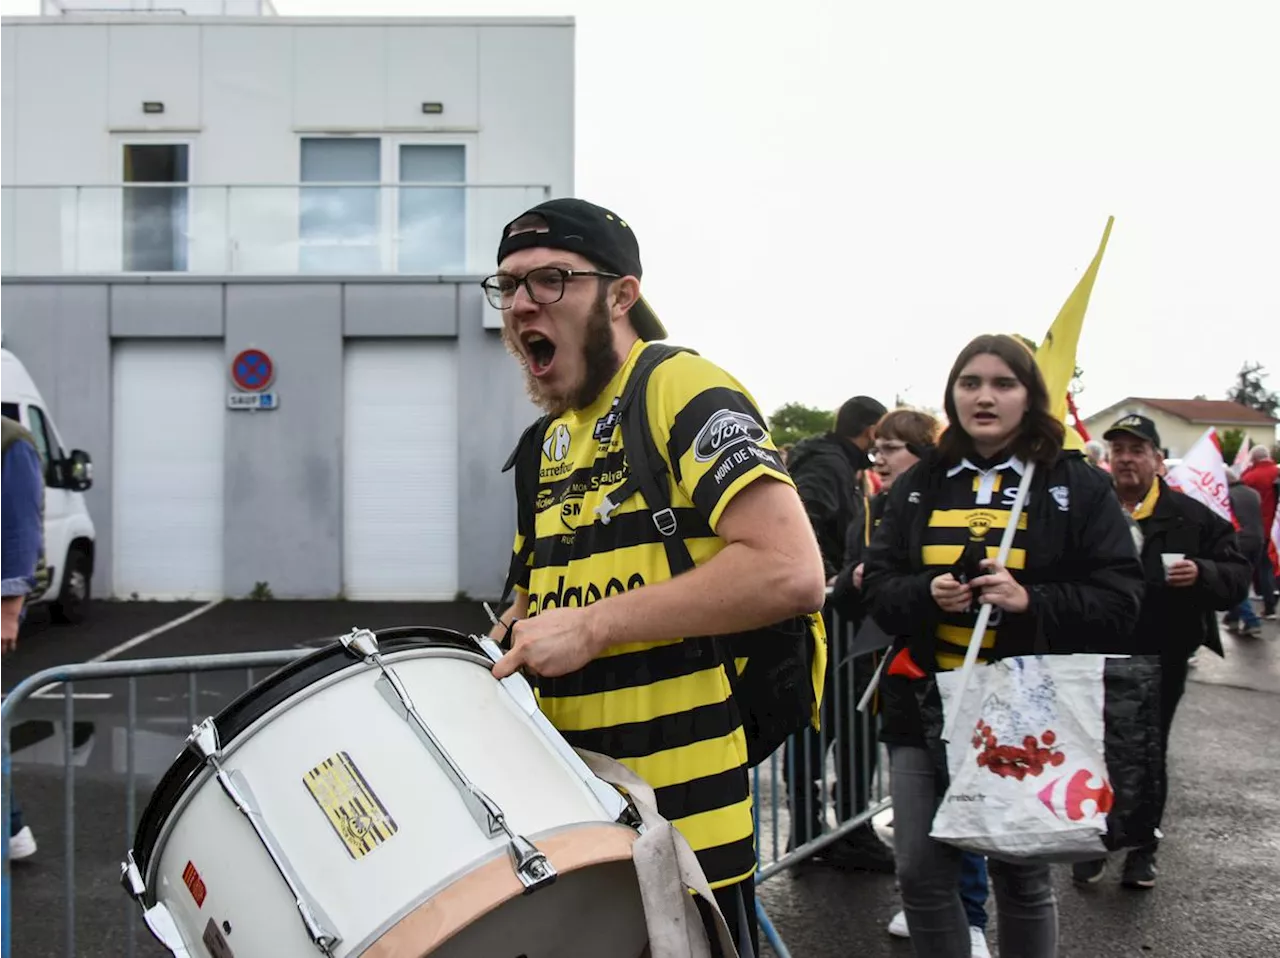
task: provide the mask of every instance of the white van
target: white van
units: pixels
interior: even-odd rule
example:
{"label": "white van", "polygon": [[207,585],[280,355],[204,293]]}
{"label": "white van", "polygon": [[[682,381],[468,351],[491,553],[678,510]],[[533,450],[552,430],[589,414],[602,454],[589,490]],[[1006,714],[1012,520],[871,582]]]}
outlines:
{"label": "white van", "polygon": [[88,612],[95,555],[95,530],[84,501],[83,491],[92,485],[92,467],[89,455],[78,448],[67,454],[45,403],[23,364],[6,349],[0,349],[0,395],[3,416],[19,422],[31,432],[45,466],[44,549],[51,582],[45,592],[30,599],[31,603],[50,602],[54,620],[69,623],[81,622]]}

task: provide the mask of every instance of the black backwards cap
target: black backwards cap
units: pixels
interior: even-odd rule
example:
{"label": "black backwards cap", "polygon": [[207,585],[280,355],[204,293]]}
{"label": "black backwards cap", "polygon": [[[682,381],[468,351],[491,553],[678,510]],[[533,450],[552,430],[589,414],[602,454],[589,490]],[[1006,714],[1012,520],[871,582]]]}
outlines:
{"label": "black backwards cap", "polygon": [[[505,225],[496,258],[499,265],[510,253],[531,248],[549,248],[570,251],[586,257],[603,270],[626,276],[643,277],[637,238],[627,223],[612,212],[583,200],[574,198],[558,198],[535,206]],[[642,296],[629,311],[631,323],[640,338],[647,341],[665,339],[668,331]]]}

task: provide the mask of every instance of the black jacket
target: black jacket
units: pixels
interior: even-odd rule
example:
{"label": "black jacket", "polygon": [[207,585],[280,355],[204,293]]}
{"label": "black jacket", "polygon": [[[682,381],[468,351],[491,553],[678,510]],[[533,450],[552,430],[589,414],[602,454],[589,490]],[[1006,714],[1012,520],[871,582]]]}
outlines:
{"label": "black jacket", "polygon": [[[1028,612],[1004,615],[992,655],[997,658],[1040,652],[1131,652],[1143,591],[1142,574],[1134,539],[1107,474],[1089,465],[1079,453],[1065,451],[1050,468],[1037,467],[1027,501],[1027,568],[1011,572],[1030,594]],[[862,594],[871,614],[886,632],[898,636],[891,657],[906,647],[917,666],[927,674],[936,671],[935,634],[941,611],[929,593],[932,579],[950,570],[923,566],[922,536],[947,469],[932,450],[891,486],[886,510],[866,554]],[[924,741],[919,683],[887,672],[881,680],[885,742],[918,745]],[[936,704],[936,687],[929,681],[927,695]]]}
{"label": "black jacket", "polygon": [[[1252,572],[1249,562],[1238,549],[1234,527],[1201,503],[1170,488],[1158,477],[1161,488],[1152,516],[1138,521],[1143,536],[1142,563],[1147,589],[1135,635],[1137,652],[1185,658],[1203,643],[1222,655],[1214,612],[1237,607],[1247,594]],[[1191,587],[1175,588],[1167,586],[1160,553],[1182,553],[1199,567],[1198,579]]]}
{"label": "black jacket", "polygon": [[853,573],[857,566],[864,561],[868,540],[868,529],[873,529],[883,516],[888,494],[883,492],[871,498],[862,497],[846,532],[842,566],[836,576],[830,599],[831,603],[846,621],[860,621],[865,615],[862,591],[853,586]]}
{"label": "black jacket", "polygon": [[[1031,605],[1025,614],[1005,614],[994,653],[995,658],[1035,652],[1129,652],[1143,590],[1134,540],[1107,475],[1089,465],[1078,453],[1064,452],[1049,469],[1037,468],[1026,506],[1028,521],[1027,568],[1012,573],[1029,591]],[[866,554],[863,593],[875,617],[887,631],[910,637],[913,658],[922,669],[931,670],[934,657],[934,636],[940,612],[930,593],[931,579],[949,570],[924,567],[921,541],[937,491],[945,479],[945,467],[931,454],[898,479],[891,489],[887,509]]]}
{"label": "black jacket", "polygon": [[830,580],[840,569],[844,553],[846,531],[861,507],[863,496],[858,473],[871,464],[866,455],[848,440],[830,433],[823,436],[804,440],[796,445],[788,460],[788,470],[794,481],[816,535],[823,558],[826,578]]}

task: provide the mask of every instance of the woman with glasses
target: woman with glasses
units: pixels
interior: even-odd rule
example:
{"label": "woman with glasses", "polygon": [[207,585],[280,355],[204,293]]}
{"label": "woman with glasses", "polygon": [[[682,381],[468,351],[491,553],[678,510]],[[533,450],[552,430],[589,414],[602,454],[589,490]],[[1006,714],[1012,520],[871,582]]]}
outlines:
{"label": "woman with glasses", "polygon": [[[930,838],[932,822],[947,783],[935,673],[960,667],[982,602],[994,606],[991,624],[981,639],[981,660],[1042,652],[1129,652],[1142,594],[1142,574],[1124,516],[1106,474],[1090,466],[1078,452],[1063,452],[1064,425],[1052,415],[1045,382],[1030,351],[1010,336],[984,334],[964,347],[950,370],[944,400],[949,425],[935,449],[924,449],[918,464],[896,479],[866,555],[863,589],[872,616],[895,639],[880,685],[883,741],[890,744],[897,872],[914,953],[922,958],[968,958],[973,945],[960,895],[961,850]],[[1000,953],[1025,958],[1053,958],[1057,952],[1057,910],[1048,863],[991,861],[989,867],[997,902]],[[1036,466],[1006,564],[995,557],[1029,464]]]}

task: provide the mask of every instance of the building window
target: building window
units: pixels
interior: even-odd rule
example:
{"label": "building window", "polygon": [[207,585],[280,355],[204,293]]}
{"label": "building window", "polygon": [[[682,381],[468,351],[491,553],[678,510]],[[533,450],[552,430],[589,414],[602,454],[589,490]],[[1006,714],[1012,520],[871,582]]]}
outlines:
{"label": "building window", "polygon": [[399,149],[397,272],[401,273],[436,274],[459,274],[465,272],[465,231],[466,193],[463,187],[426,186],[417,184],[463,183],[466,178],[464,146],[457,145],[402,144]]}
{"label": "building window", "polygon": [[335,184],[371,183],[371,187],[322,185],[302,187],[300,200],[300,243],[299,266],[303,272],[346,273],[366,274],[381,272],[380,208],[380,141],[375,138],[304,138],[301,143],[301,178],[302,183]]}
{"label": "building window", "polygon": [[187,144],[123,144],[123,180],[124,184],[123,219],[123,255],[125,271],[150,272],[186,271],[188,267],[188,191],[185,187],[172,187],[158,184],[185,184],[189,182],[189,149]]}

